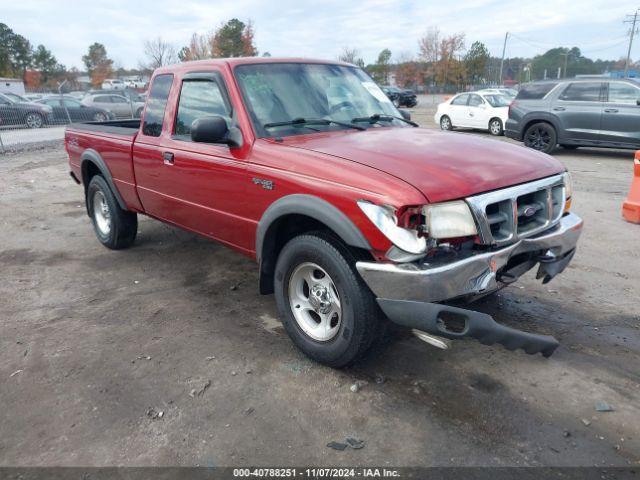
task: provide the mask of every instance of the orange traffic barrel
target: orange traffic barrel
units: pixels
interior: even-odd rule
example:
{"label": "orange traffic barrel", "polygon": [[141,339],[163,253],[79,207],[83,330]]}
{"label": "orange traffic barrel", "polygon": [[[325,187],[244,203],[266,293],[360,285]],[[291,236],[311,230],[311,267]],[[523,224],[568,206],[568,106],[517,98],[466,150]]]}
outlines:
{"label": "orange traffic barrel", "polygon": [[623,218],[629,222],[640,224],[640,150],[635,152],[634,165],[634,175],[632,181],[631,188],[628,196],[622,207]]}

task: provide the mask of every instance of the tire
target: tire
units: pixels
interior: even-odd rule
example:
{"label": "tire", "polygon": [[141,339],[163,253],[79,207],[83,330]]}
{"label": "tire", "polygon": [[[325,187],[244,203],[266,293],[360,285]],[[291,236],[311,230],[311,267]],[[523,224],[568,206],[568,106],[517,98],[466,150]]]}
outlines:
{"label": "tire", "polygon": [[101,112],[97,112],[93,117],[93,120],[97,122],[103,122],[107,121],[107,116],[106,114]]}
{"label": "tire", "polygon": [[141,118],[143,110],[142,106],[141,108],[138,109],[135,114],[135,118]]}
{"label": "tire", "polygon": [[[323,232],[316,232],[295,237],[284,246],[277,260],[274,279],[276,303],[285,329],[295,345],[310,358],[329,367],[340,368],[352,364],[364,354],[383,330],[384,319],[373,295],[355,269],[355,258],[339,240]],[[329,313],[321,311],[326,306]],[[318,309],[313,309],[314,303]]]}
{"label": "tire", "polygon": [[502,121],[499,119],[495,118],[490,120],[488,127],[489,133],[494,136],[502,136],[504,133]]}
{"label": "tire", "polygon": [[557,142],[557,135],[554,127],[548,123],[542,122],[538,122],[528,127],[524,135],[524,145],[530,148],[549,154],[555,149]]}
{"label": "tire", "polygon": [[25,123],[28,128],[34,129],[38,128],[42,128],[44,124],[44,119],[39,113],[35,112],[29,112],[25,117]]}
{"label": "tire", "polygon": [[443,115],[440,119],[440,126],[441,130],[445,131],[449,131],[453,130],[453,126],[451,122],[451,118],[446,115]]}
{"label": "tire", "polygon": [[133,212],[123,210],[119,205],[106,180],[101,175],[95,175],[91,179],[87,188],[86,197],[87,210],[91,218],[95,233],[99,241],[107,248],[116,250],[127,248],[133,244],[137,233],[137,215]]}

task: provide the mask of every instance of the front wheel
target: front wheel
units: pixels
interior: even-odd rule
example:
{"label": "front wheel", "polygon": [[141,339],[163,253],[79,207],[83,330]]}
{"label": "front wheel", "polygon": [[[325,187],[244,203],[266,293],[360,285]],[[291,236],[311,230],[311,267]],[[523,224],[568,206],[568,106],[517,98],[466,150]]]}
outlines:
{"label": "front wheel", "polygon": [[374,297],[355,269],[355,260],[346,247],[329,235],[319,232],[295,237],[285,245],[278,258],[275,271],[275,294],[277,306],[286,331],[296,346],[304,353],[315,361],[336,368],[344,367],[352,363],[364,354],[380,331],[382,317]]}
{"label": "front wheel", "polygon": [[107,116],[106,114],[101,112],[96,112],[93,118],[94,121],[99,122],[103,122],[107,121]]}
{"label": "front wheel", "polygon": [[553,126],[547,123],[539,122],[528,127],[524,135],[524,145],[530,148],[549,154],[555,149],[557,142],[557,135]]}
{"label": "front wheel", "polygon": [[441,130],[448,131],[452,130],[453,128],[453,124],[452,126],[451,120],[447,115],[443,115],[440,119],[440,126]]}
{"label": "front wheel", "polygon": [[119,205],[106,180],[101,175],[95,175],[88,184],[86,195],[87,210],[92,220],[95,233],[99,241],[106,247],[114,250],[127,248],[133,244],[137,233],[137,215],[133,212],[123,210]]}
{"label": "front wheel", "polygon": [[501,136],[503,133],[503,125],[501,120],[499,119],[492,119],[489,123],[489,124],[488,128],[491,135],[496,136]]}

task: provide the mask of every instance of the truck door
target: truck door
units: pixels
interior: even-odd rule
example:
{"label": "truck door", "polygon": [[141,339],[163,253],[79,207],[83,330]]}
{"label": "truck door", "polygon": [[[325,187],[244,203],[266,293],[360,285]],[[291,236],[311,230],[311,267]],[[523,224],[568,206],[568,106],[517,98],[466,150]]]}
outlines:
{"label": "truck door", "polygon": [[142,168],[145,172],[142,177],[137,176],[142,201],[146,210],[152,215],[249,252],[253,249],[255,225],[242,217],[244,196],[242,192],[246,187],[247,166],[237,149],[233,149],[224,144],[209,144],[192,142],[190,134],[191,123],[196,119],[209,116],[222,116],[231,126],[234,112],[221,72],[213,71],[188,73],[178,79],[171,95],[165,118],[166,125],[153,159],[145,160]]}
{"label": "truck door", "polygon": [[575,82],[569,83],[552,104],[552,113],[557,116],[562,127],[559,133],[559,140],[568,139],[596,142],[602,140],[601,124],[603,109],[603,82]]}

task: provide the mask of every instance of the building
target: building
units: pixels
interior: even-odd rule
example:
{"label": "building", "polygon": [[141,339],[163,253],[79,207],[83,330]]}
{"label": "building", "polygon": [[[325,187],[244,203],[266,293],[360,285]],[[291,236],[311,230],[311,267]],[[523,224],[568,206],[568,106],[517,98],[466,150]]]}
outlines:
{"label": "building", "polygon": [[25,88],[24,83],[22,79],[10,78],[4,78],[0,77],[0,93],[13,93],[19,95],[25,95]]}

